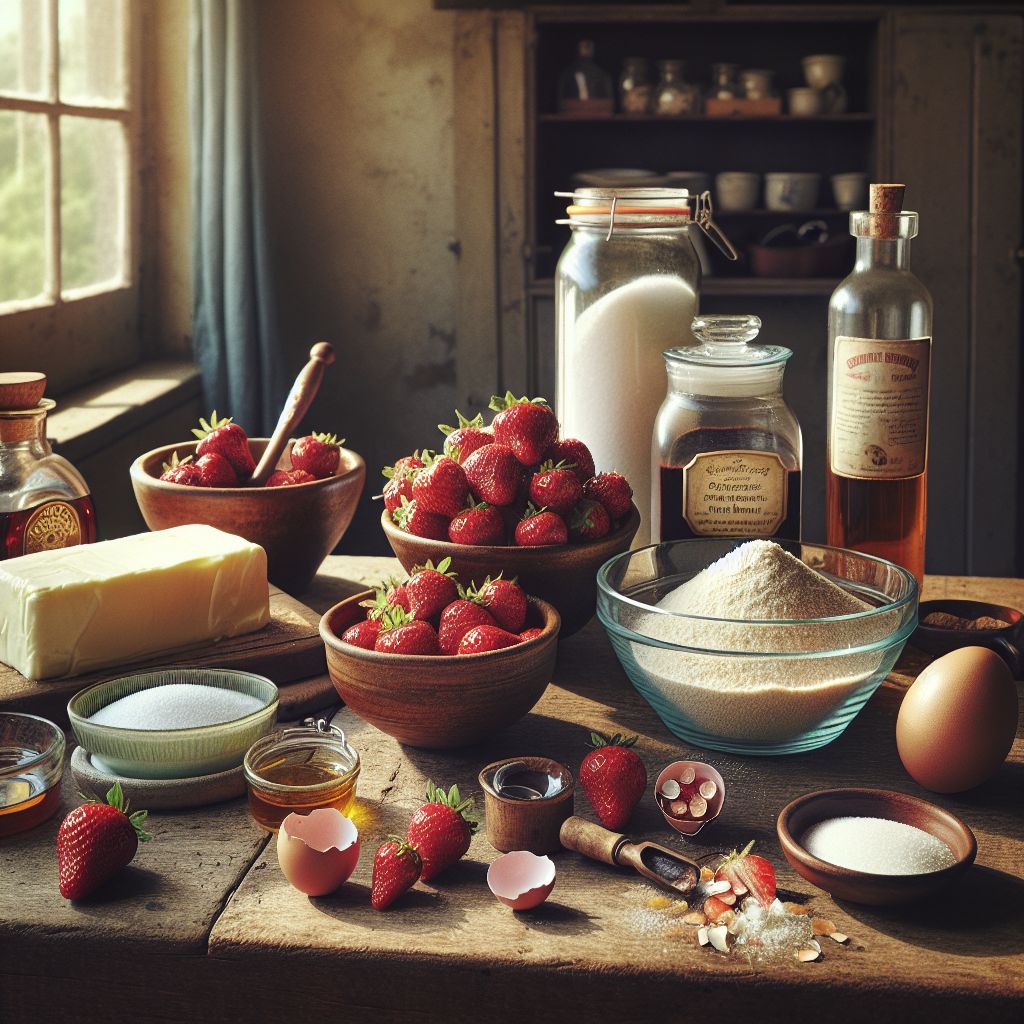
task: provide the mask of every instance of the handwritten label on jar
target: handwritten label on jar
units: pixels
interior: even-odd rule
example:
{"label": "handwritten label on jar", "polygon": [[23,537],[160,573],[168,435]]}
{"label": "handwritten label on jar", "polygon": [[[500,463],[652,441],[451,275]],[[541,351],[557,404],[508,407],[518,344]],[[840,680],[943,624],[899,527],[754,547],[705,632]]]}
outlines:
{"label": "handwritten label on jar", "polygon": [[830,440],[831,468],[836,475],[864,479],[897,479],[917,476],[924,472],[926,464],[930,372],[930,338],[888,341],[840,336],[836,340],[833,381],[831,436]]}
{"label": "handwritten label on jar", "polygon": [[788,493],[786,468],[778,455],[771,453],[731,450],[721,450],[696,455],[683,471],[683,517],[696,536],[773,536],[786,517]]}
{"label": "handwritten label on jar", "polygon": [[59,548],[81,545],[81,523],[77,510],[67,502],[53,501],[41,505],[34,510],[26,525],[24,533],[24,553],[29,554]]}

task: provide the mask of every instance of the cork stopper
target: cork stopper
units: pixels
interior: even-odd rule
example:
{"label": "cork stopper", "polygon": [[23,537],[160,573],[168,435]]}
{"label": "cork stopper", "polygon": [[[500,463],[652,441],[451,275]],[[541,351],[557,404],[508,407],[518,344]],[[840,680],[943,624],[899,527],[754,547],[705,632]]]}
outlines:
{"label": "cork stopper", "polygon": [[34,372],[0,372],[0,410],[22,410],[35,408],[42,398],[47,382],[45,374]]}
{"label": "cork stopper", "polygon": [[869,210],[872,215],[870,230],[871,237],[890,241],[899,237],[899,221],[896,215],[902,211],[905,189],[904,184],[877,184],[871,183],[870,188]]}

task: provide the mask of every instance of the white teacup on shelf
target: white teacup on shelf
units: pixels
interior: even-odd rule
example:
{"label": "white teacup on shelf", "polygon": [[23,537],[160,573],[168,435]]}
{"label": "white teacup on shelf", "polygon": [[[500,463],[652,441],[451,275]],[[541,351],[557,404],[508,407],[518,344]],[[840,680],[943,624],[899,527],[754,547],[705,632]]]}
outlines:
{"label": "white teacup on shelf", "polygon": [[847,93],[841,84],[847,59],[841,55],[827,54],[804,57],[802,63],[806,82],[808,86],[819,91],[821,95],[821,106],[820,113],[831,114],[845,113],[847,106]]}
{"label": "white teacup on shelf", "polygon": [[744,172],[733,171],[720,173],[715,176],[716,203],[718,210],[726,212],[738,212],[751,210],[756,207],[760,190],[760,174],[755,172]]}
{"label": "white teacup on shelf", "polygon": [[822,94],[819,90],[808,87],[800,87],[787,90],[788,104],[789,113],[794,116],[810,117],[822,113]]}
{"label": "white teacup on shelf", "polygon": [[773,70],[749,69],[740,72],[740,81],[744,90],[745,99],[757,100],[769,98],[773,95],[772,88]]}
{"label": "white teacup on shelf", "polygon": [[767,209],[777,211],[809,212],[817,206],[821,175],[813,172],[774,172],[765,174],[765,205]]}
{"label": "white teacup on shelf", "polygon": [[830,179],[835,202],[838,209],[845,211],[852,211],[866,208],[867,202],[867,174],[859,172],[851,172],[833,175]]}

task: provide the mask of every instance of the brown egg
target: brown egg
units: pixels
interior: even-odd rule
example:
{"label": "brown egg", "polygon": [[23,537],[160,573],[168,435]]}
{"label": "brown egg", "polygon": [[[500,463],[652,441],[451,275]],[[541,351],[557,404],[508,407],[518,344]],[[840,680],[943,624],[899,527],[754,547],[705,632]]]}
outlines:
{"label": "brown egg", "polygon": [[897,746],[903,764],[916,781],[932,791],[944,793],[960,792],[981,784],[998,771],[1014,742],[1018,718],[1018,693],[1009,669],[999,656],[984,647],[966,647],[953,651],[929,665],[908,689],[899,712],[896,729]]}

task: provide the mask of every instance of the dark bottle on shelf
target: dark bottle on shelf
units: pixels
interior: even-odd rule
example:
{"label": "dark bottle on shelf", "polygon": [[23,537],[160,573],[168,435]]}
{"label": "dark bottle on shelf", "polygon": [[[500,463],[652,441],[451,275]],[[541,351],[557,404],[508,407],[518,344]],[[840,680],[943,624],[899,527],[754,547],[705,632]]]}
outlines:
{"label": "dark bottle on shelf", "polygon": [[614,109],[614,88],[611,76],[594,62],[594,43],[590,40],[581,40],[577,45],[577,60],[560,74],[558,88],[558,108],[561,113],[579,116],[597,117],[610,116]]}

